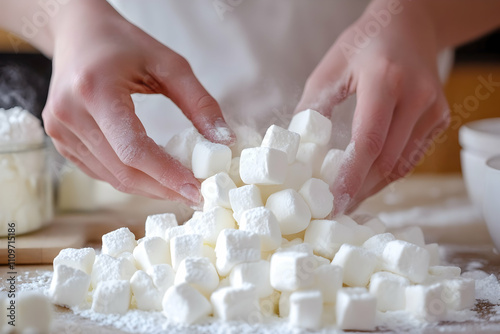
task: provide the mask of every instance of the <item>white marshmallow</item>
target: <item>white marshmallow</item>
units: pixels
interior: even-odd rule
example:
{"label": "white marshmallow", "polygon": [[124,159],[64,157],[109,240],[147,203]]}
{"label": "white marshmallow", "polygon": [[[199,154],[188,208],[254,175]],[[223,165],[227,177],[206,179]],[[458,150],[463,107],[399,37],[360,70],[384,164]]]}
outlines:
{"label": "white marshmallow", "polygon": [[381,259],[384,249],[388,242],[395,240],[395,236],[390,233],[385,233],[381,234],[377,234],[373,236],[367,240],[363,243],[363,247],[369,250],[375,254]]}
{"label": "white marshmallow", "polygon": [[324,181],[330,185],[334,185],[333,184],[338,175],[340,168],[342,162],[344,157],[344,151],[336,149],[330,149],[327,153],[324,159],[321,167],[320,176]]}
{"label": "white marshmallow", "polygon": [[16,307],[15,327],[8,325],[2,329],[7,331],[1,333],[10,333],[13,328],[15,329],[15,333],[51,333],[51,327],[53,315],[53,309],[48,298],[39,292],[27,291],[22,291],[17,294],[15,307]]}
{"label": "white marshmallow", "polygon": [[239,221],[239,216],[243,211],[254,208],[264,206],[259,188],[255,185],[247,185],[234,189],[229,190],[229,198],[230,204],[235,216],[236,220]]}
{"label": "white marshmallow", "polygon": [[378,218],[376,217],[374,217],[363,223],[363,227],[364,226],[371,228],[374,232],[376,234],[381,234],[385,233],[386,229],[386,227],[384,223]]}
{"label": "white marshmallow", "polygon": [[382,255],[382,269],[407,277],[414,283],[422,283],[427,278],[429,265],[429,253],[423,248],[411,243],[399,240],[395,240],[387,243]]}
{"label": "white marshmallow", "polygon": [[62,264],[61,264],[54,267],[54,272],[49,290],[49,295],[52,302],[57,305],[73,307],[79,305],[84,301],[90,286],[91,276],[84,271]]}
{"label": "white marshmallow", "polygon": [[342,268],[339,266],[328,264],[317,267],[314,272],[315,279],[314,288],[320,290],[322,294],[324,303],[335,303],[336,299],[337,291],[342,288],[343,279],[343,275]]}
{"label": "white marshmallow", "polygon": [[175,278],[175,284],[178,285],[182,283],[187,283],[195,288],[201,293],[206,296],[208,296],[216,289],[219,284],[219,276],[213,264],[207,258],[201,257],[186,257],[179,265]]}
{"label": "white marshmallow", "polygon": [[227,173],[222,172],[214,175],[208,178],[201,183],[201,193],[204,199],[204,211],[207,211],[212,208],[218,206],[226,208],[231,210],[231,206],[229,200],[229,191],[237,187]]}
{"label": "white marshmallow", "polygon": [[430,258],[430,266],[439,266],[440,262],[439,246],[437,243],[434,243],[430,244],[426,244],[424,248],[429,252]]}
{"label": "white marshmallow", "polygon": [[279,314],[279,303],[280,297],[281,295],[279,291],[273,290],[273,291],[269,296],[259,299],[259,305],[262,316],[267,317],[278,316]]}
{"label": "white marshmallow", "polygon": [[460,277],[461,272],[461,268],[460,267],[452,266],[430,266],[428,271],[430,275],[434,276],[440,279],[450,279]]}
{"label": "white marshmallow", "polygon": [[332,212],[333,208],[333,202],[334,198],[332,194],[329,189],[329,185],[323,181],[315,178],[311,178],[302,185],[299,192],[300,194],[308,205],[313,219],[320,219],[324,218]]}
{"label": "white marshmallow", "polygon": [[168,288],[174,284],[175,276],[175,272],[170,264],[155,264],[148,269],[147,273],[151,278],[155,286],[158,290],[162,298]]}
{"label": "white marshmallow", "polygon": [[92,248],[83,248],[81,249],[67,248],[61,250],[57,256],[55,257],[53,262],[54,268],[59,265],[63,264],[70,267],[81,270],[90,275],[95,259],[95,250]]}
{"label": "white marshmallow", "polygon": [[391,232],[395,237],[397,239],[412,243],[418,246],[423,247],[425,246],[425,241],[423,232],[421,228],[417,226],[408,226],[410,227],[398,228],[400,229],[391,230]]}
{"label": "white marshmallow", "polygon": [[406,278],[398,275],[387,272],[377,272],[372,275],[370,279],[369,292],[377,298],[377,309],[382,312],[389,311],[404,310],[406,301],[405,293],[406,287],[410,285],[410,281]]}
{"label": "white marshmallow", "polygon": [[137,266],[142,270],[147,271],[152,265],[165,263],[171,264],[169,243],[160,237],[156,236],[154,237],[146,237],[142,239],[142,240],[133,251],[133,255],[136,261]]}
{"label": "white marshmallow", "polygon": [[219,234],[223,229],[232,229],[236,228],[236,224],[230,210],[220,207],[215,207],[198,216],[191,219],[185,224],[187,228],[191,231],[189,232],[201,235],[204,242],[210,245],[215,246],[216,241]]}
{"label": "white marshmallow", "polygon": [[102,253],[115,257],[124,252],[132,252],[137,244],[135,236],[128,228],[124,227],[116,230],[103,235],[102,238]]}
{"label": "white marshmallow", "polygon": [[214,292],[211,296],[211,300],[214,310],[214,316],[215,316],[225,321],[229,321],[238,320],[248,322],[253,322],[261,320],[261,315],[259,309],[259,304],[255,287],[251,285],[245,285],[241,287],[224,287]]}
{"label": "white marshmallow", "polygon": [[168,319],[179,323],[191,324],[211,314],[212,310],[212,307],[209,301],[198,291],[193,287],[187,283],[182,283],[184,284],[175,285],[169,288],[165,294],[162,301],[163,313]]}
{"label": "white marshmallow", "polygon": [[294,162],[288,166],[286,174],[285,180],[282,186],[282,189],[293,189],[298,191],[306,181],[312,177],[312,171],[311,167],[301,162]]}
{"label": "white marshmallow", "polygon": [[197,143],[203,141],[207,140],[199,133],[195,127],[190,127],[172,137],[164,147],[164,151],[165,151],[174,158],[181,162],[182,165],[189,169],[193,168],[192,167],[192,155],[194,148]]}
{"label": "white marshmallow", "polygon": [[272,255],[270,263],[270,281],[273,288],[279,291],[294,291],[300,289],[306,289],[314,286],[315,278],[314,272],[317,266],[316,259],[311,255],[301,252],[279,252]]}
{"label": "white marshmallow", "polygon": [[336,216],[334,220],[346,226],[348,226],[354,228],[360,225],[355,221],[355,220],[350,217],[346,215],[339,215],[341,216]]}
{"label": "white marshmallow", "polygon": [[172,239],[177,236],[189,234],[193,233],[190,227],[190,225],[186,224],[190,221],[199,218],[194,216],[184,224],[179,226],[169,227],[165,232],[164,240],[169,241]]}
{"label": "white marshmallow", "polygon": [[287,158],[289,165],[295,160],[299,145],[300,141],[300,134],[287,130],[276,125],[271,125],[267,130],[265,135],[262,141],[261,147],[266,147],[280,150],[287,154]]}
{"label": "white marshmallow", "polygon": [[130,284],[128,280],[107,280],[99,283],[93,294],[92,310],[97,313],[112,314],[122,314],[126,313],[129,307],[131,297]]}
{"label": "white marshmallow", "polygon": [[304,253],[308,255],[314,255],[313,248],[311,245],[307,243],[303,243],[301,239],[296,239],[284,244],[280,248],[275,251],[278,252],[300,252]]}
{"label": "white marshmallow", "polygon": [[130,280],[130,285],[133,295],[135,298],[138,309],[146,311],[161,311],[162,307],[161,303],[163,296],[155,285],[151,277],[145,272],[141,270],[137,270],[133,275]]}
{"label": "white marshmallow", "polygon": [[244,185],[243,181],[241,179],[239,172],[240,160],[240,156],[232,158],[231,163],[230,169],[228,173],[229,176],[233,181],[237,187],[240,187]]}
{"label": "white marshmallow", "polygon": [[442,299],[446,304],[449,309],[458,311],[471,308],[475,305],[475,281],[471,279],[465,278],[456,278],[443,281],[443,292]]}
{"label": "white marshmallow", "polygon": [[352,228],[344,225],[336,221],[328,220],[312,220],[305,232],[304,241],[313,246],[315,253],[325,258],[332,259],[342,244],[347,243],[351,243],[354,239],[354,232]]}
{"label": "white marshmallow", "polygon": [[162,214],[157,214],[148,216],[145,223],[145,237],[151,237],[156,236],[164,238],[167,228],[178,226],[178,223],[176,217],[173,213],[164,213]]}
{"label": "white marshmallow", "polygon": [[352,244],[358,246],[362,246],[364,243],[366,241],[375,235],[375,232],[370,228],[366,226],[362,225],[356,225],[358,226],[353,226],[354,233],[354,237],[352,241]]}
{"label": "white marshmallow", "polygon": [[203,244],[202,249],[202,256],[206,258],[215,266],[216,262],[216,259],[215,248],[210,245],[207,244]]}
{"label": "white marshmallow", "polygon": [[246,231],[231,229],[223,229],[218,236],[215,249],[216,255],[216,264],[217,270],[220,276],[224,276],[228,275],[233,267],[239,263],[260,261],[261,255],[261,248],[259,235]]}
{"label": "white marshmallow", "polygon": [[281,318],[285,318],[289,316],[290,310],[290,297],[293,292],[287,291],[282,291],[280,295],[278,309],[279,307],[279,315]]}
{"label": "white marshmallow", "polygon": [[332,124],[330,120],[315,110],[307,109],[296,114],[292,119],[288,128],[288,130],[295,132],[299,134],[302,142],[310,142],[322,145],[326,145],[330,140]]}
{"label": "white marshmallow", "polygon": [[137,270],[133,262],[126,258],[121,257],[117,258],[104,254],[100,254],[96,256],[91,275],[91,286],[95,289],[100,282],[111,280],[129,280],[135,272]]}
{"label": "white marshmallow", "polygon": [[197,234],[190,234],[174,237],[170,242],[170,249],[172,264],[173,269],[177,271],[180,264],[185,258],[190,257],[201,257],[203,248],[203,239],[201,235]]}
{"label": "white marshmallow", "polygon": [[324,159],[328,150],[327,150],[326,146],[319,145],[315,143],[310,143],[302,142],[299,146],[296,158],[296,161],[301,162],[311,167],[312,175],[316,178],[320,178],[321,167]]}
{"label": "white marshmallow", "polygon": [[290,308],[289,321],[292,326],[309,329],[318,329],[321,327],[321,323],[323,308],[323,300],[321,292],[318,290],[311,290],[309,291],[298,291],[291,294],[290,299]]}
{"label": "white marshmallow", "polygon": [[345,330],[350,330],[371,331],[375,329],[376,301],[375,297],[370,294],[365,288],[343,288],[337,292],[336,313],[337,323],[340,329]]}
{"label": "white marshmallow", "polygon": [[230,148],[224,145],[210,142],[208,141],[201,141],[196,144],[193,150],[192,159],[192,167],[193,173],[196,178],[204,179],[221,172],[228,172],[229,170],[232,158],[232,153]]}
{"label": "white marshmallow", "polygon": [[277,219],[280,226],[281,233],[285,235],[292,234],[302,231],[307,228],[311,219],[311,213],[307,204],[297,191],[291,189],[287,189],[273,194],[267,199],[266,208],[273,212]]}
{"label": "white marshmallow", "polygon": [[238,287],[242,287],[246,284],[251,284],[255,287],[258,298],[264,298],[270,296],[274,291],[270,283],[270,262],[261,259],[260,261],[248,263],[242,263],[235,266],[232,270],[229,277],[231,286]]}
{"label": "white marshmallow", "polygon": [[266,202],[269,197],[270,196],[275,193],[281,191],[288,188],[283,184],[279,184],[281,185],[260,185],[258,186],[261,194],[261,197],[264,203]]}
{"label": "white marshmallow", "polygon": [[317,260],[317,265],[318,267],[326,265],[330,265],[331,264],[331,260],[325,258],[317,255],[314,255],[316,260]]}
{"label": "white marshmallow", "polygon": [[261,241],[261,251],[269,251],[274,250],[280,246],[281,242],[280,226],[272,211],[264,207],[258,207],[244,211],[241,215],[239,226],[240,230],[247,231],[257,234]]}
{"label": "white marshmallow", "polygon": [[281,184],[285,181],[287,169],[288,168],[287,155],[282,151],[270,148],[262,147],[246,148],[241,152],[240,163],[240,175],[243,182],[247,184],[272,185],[277,184]]}
{"label": "white marshmallow", "polygon": [[367,286],[371,275],[374,271],[377,264],[377,259],[376,255],[361,247],[354,246],[347,244],[343,244],[335,255],[334,259],[332,261],[332,265],[337,265],[343,268],[343,282],[347,285],[353,287],[363,287]]}
{"label": "white marshmallow", "polygon": [[416,316],[416,317],[424,319],[428,321],[436,321],[443,320],[447,313],[447,307],[445,303],[442,299],[443,293],[443,286],[440,282],[429,286],[421,285],[416,285],[408,286],[405,291],[406,301],[406,310]]}

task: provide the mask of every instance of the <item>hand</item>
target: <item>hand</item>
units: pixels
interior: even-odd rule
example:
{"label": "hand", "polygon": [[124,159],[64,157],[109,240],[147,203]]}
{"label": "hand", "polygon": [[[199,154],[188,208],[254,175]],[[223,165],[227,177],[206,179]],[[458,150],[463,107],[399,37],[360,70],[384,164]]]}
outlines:
{"label": "hand", "polygon": [[[405,6],[396,14],[389,13],[386,1],[374,1],[360,18],[340,36],[308,79],[303,95],[295,111],[313,108],[329,117],[333,108],[351,94],[356,93],[357,102],[353,117],[351,141],[346,150],[343,162],[336,180],[331,189],[335,199],[335,214],[351,211],[364,199],[379,191],[389,183],[407,174],[419,161],[415,156],[422,157],[433,138],[447,127],[449,122],[449,109],[438,77],[436,60],[438,51],[434,28],[425,10],[415,3],[405,2]],[[390,15],[390,22],[384,27],[379,24],[379,31],[360,46],[360,31],[365,32],[378,22],[372,14],[384,10]]]}
{"label": "hand", "polygon": [[48,99],[43,115],[46,131],[51,136],[58,151],[92,177],[108,182],[117,189],[126,192],[156,198],[182,201],[192,205],[200,202],[200,183],[191,172],[167,154],[149,137],[134,111],[134,107],[130,94],[135,93],[151,94],[159,93],[169,97],[184,113],[207,139],[224,144],[231,144],[234,140],[234,135],[224,121],[219,106],[195,77],[186,60],[125,20],[104,1],[89,0],[67,4],[53,21],[52,32],[54,37],[53,72]]}

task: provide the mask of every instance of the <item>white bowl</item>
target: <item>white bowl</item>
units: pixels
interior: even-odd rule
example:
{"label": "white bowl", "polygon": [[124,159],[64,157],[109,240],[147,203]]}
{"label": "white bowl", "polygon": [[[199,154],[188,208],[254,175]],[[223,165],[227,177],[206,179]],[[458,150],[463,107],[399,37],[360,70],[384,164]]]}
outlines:
{"label": "white bowl", "polygon": [[486,222],[491,237],[498,251],[500,251],[500,154],[491,158],[486,162],[485,181],[485,185],[483,197],[483,215]]}
{"label": "white bowl", "polygon": [[481,208],[485,182],[485,175],[486,161],[491,157],[500,153],[500,118],[489,118],[468,123],[461,127],[459,133],[459,140],[462,147],[461,154],[461,164],[465,183],[469,196],[474,204]]}

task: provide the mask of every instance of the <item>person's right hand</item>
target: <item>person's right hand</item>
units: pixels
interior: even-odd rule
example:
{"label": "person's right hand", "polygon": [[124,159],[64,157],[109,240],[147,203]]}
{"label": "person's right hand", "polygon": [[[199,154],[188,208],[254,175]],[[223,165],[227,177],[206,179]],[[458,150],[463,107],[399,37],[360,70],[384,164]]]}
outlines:
{"label": "person's right hand", "polygon": [[217,102],[208,93],[196,78],[186,60],[124,19],[106,1],[96,0],[70,2],[63,6],[52,23],[51,30],[54,39],[53,70],[48,99],[43,114],[46,132],[53,140],[58,151],[90,176],[107,182],[120,191],[156,198],[182,201],[192,205],[200,202],[199,182],[190,171],[164,152],[146,133],[145,129],[136,115],[131,97],[131,93],[160,93],[170,98],[184,113],[208,140],[230,145],[236,138],[225,122]]}

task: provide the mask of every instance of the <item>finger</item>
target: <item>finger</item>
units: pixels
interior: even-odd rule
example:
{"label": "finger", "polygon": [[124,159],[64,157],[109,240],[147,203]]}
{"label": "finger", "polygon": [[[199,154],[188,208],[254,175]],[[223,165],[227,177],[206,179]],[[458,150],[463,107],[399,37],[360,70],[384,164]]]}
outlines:
{"label": "finger", "polygon": [[160,59],[155,59],[156,67],[149,69],[149,74],[145,80],[145,84],[152,87],[156,92],[161,93],[170,98],[183,112],[191,121],[198,130],[203,135],[210,141],[227,145],[231,145],[235,142],[236,137],[225,121],[218,103],[205,89],[195,76],[187,61],[175,53],[170,53]]}
{"label": "finger", "polygon": [[346,208],[349,207],[349,203],[355,196],[361,188],[366,177],[373,163],[379,155],[385,143],[396,103],[396,89],[393,87],[389,87],[390,83],[380,84],[380,76],[371,74],[361,77],[357,90],[357,105],[354,113],[352,135],[351,141],[347,148],[337,177],[332,188],[332,192],[335,198],[335,214],[343,213]]}

